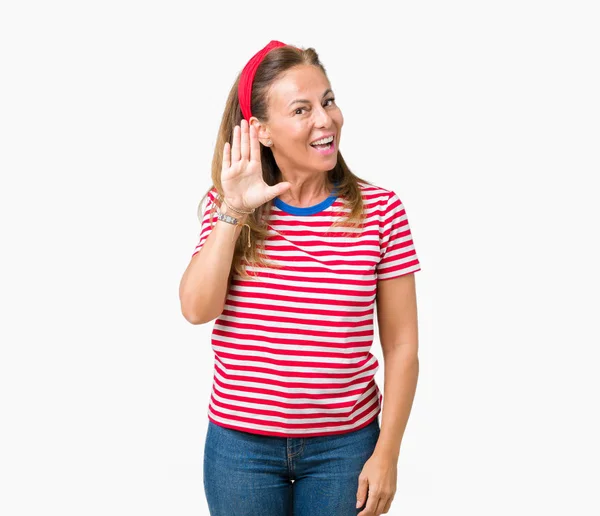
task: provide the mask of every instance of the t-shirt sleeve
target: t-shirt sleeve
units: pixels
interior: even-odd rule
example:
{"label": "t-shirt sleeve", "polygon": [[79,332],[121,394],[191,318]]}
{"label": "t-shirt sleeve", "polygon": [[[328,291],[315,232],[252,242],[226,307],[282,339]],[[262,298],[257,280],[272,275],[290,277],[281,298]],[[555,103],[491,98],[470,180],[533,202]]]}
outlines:
{"label": "t-shirt sleeve", "polygon": [[201,213],[201,223],[199,237],[198,241],[192,254],[192,257],[200,251],[218,219],[216,209],[213,213],[212,221],[211,218],[211,210],[217,198],[217,192],[214,187],[206,196],[203,200],[199,210],[199,216]]}
{"label": "t-shirt sleeve", "polygon": [[390,279],[421,270],[420,263],[418,259],[406,211],[398,195],[390,190],[390,195],[380,219],[381,221],[379,236],[380,242],[380,260],[376,268],[378,281]]}

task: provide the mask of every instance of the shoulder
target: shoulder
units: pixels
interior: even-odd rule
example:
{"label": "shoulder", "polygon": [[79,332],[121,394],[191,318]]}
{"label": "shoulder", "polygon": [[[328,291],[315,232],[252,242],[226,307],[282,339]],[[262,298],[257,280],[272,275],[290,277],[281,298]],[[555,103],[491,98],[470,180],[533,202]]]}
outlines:
{"label": "shoulder", "polygon": [[208,191],[206,195],[209,197],[212,202],[214,202],[218,197],[218,192],[215,186],[213,185]]}
{"label": "shoulder", "polygon": [[211,186],[205,193],[202,199],[202,201],[203,205],[207,207],[215,203],[219,199],[219,195],[217,190],[215,186],[211,184]]}
{"label": "shoulder", "polygon": [[358,181],[358,185],[361,191],[364,205],[368,209],[379,209],[386,206],[392,197],[396,195],[395,192],[387,188],[381,186]]}
{"label": "shoulder", "polygon": [[212,185],[204,194],[201,199],[198,206],[198,216],[200,220],[206,219],[211,211],[214,205],[218,206],[218,202],[217,202],[219,198],[217,189]]}

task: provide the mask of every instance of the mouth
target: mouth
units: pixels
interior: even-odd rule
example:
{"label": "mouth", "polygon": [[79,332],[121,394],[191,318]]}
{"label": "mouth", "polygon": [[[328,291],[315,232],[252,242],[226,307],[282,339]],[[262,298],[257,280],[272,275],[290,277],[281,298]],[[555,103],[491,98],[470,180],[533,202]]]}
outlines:
{"label": "mouth", "polygon": [[[311,147],[317,152],[322,155],[327,155],[331,154],[335,151],[336,145],[335,138],[332,134],[329,142],[320,144],[310,144]],[[326,138],[322,138],[316,141],[324,140]]]}
{"label": "mouth", "polygon": [[335,152],[336,149],[335,140],[334,140],[329,143],[322,145],[311,145],[311,146],[315,151],[321,155],[329,155]]}

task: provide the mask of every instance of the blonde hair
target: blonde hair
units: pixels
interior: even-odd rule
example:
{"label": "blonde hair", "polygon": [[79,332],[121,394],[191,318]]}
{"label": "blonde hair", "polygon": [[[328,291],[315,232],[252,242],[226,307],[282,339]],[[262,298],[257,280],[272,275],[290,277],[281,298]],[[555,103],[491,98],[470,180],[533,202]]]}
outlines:
{"label": "blonde hair", "polygon": [[[260,120],[268,121],[268,92],[271,85],[285,72],[294,66],[309,65],[317,66],[326,75],[325,69],[313,48],[299,49],[292,46],[274,48],[266,55],[257,69],[253,84],[251,106],[253,115]],[[229,281],[234,273],[246,279],[250,278],[243,261],[255,267],[269,267],[278,268],[277,264],[270,262],[266,259],[262,243],[268,237],[268,222],[273,204],[272,200],[257,208],[245,221],[249,226],[251,246],[247,245],[247,237],[248,227],[243,227],[241,237],[236,241]],[[212,160],[212,184],[200,201],[198,215],[201,220],[200,207],[213,188],[218,192],[217,201],[212,205],[209,219],[211,223],[216,209],[224,195],[220,180],[221,176],[224,144],[232,141],[234,127],[241,124],[243,118],[238,97],[238,86],[241,70],[230,91],[222,117]],[[335,227],[344,224],[353,227],[362,227],[365,216],[361,189],[359,183],[372,184],[353,174],[346,164],[340,151],[338,149],[336,166],[327,172],[329,181],[337,184],[337,192],[348,212],[346,217],[336,220],[330,227]],[[261,162],[264,182],[271,186],[276,184],[279,171],[271,149],[265,146],[261,146]],[[349,232],[349,236],[358,236],[358,232]]]}

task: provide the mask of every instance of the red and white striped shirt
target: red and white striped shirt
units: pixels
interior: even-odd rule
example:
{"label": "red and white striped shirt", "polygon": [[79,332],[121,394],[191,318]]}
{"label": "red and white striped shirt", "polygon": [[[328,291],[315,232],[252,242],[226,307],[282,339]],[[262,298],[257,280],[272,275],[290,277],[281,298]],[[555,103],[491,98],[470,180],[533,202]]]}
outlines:
{"label": "red and white striped shirt", "polygon": [[[340,434],[360,429],[373,421],[381,411],[383,398],[374,377],[379,367],[378,359],[370,353],[373,337],[373,320],[377,282],[416,272],[420,267],[404,207],[396,192],[359,181],[366,212],[365,227],[354,229],[344,225],[329,229],[330,224],[349,211],[334,191],[328,199],[311,207],[300,208],[289,205],[275,197],[268,228],[269,235],[265,243],[266,259],[285,265],[281,269],[246,266],[249,273],[257,271],[258,275],[247,281],[237,274],[233,276],[222,314],[215,320],[211,340],[214,357],[213,385],[208,408],[208,419],[217,425],[257,434],[286,437],[304,437]],[[218,192],[213,188],[203,203],[200,237],[193,254],[200,250],[217,220],[216,212],[210,222],[210,210]],[[359,237],[340,235],[345,231],[361,233]],[[247,239],[247,228],[242,228],[241,238]]]}

